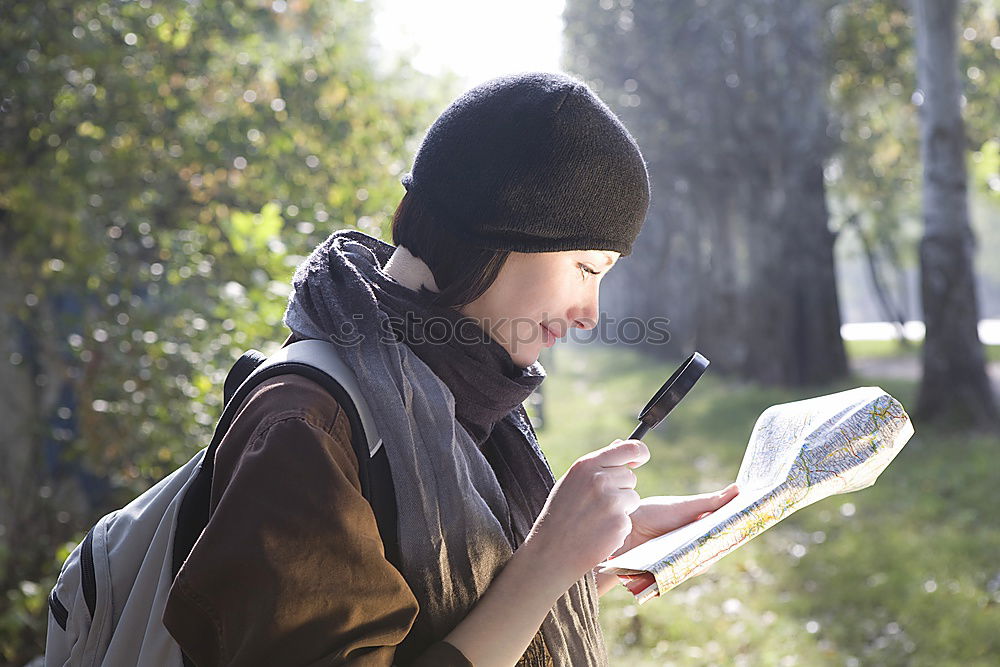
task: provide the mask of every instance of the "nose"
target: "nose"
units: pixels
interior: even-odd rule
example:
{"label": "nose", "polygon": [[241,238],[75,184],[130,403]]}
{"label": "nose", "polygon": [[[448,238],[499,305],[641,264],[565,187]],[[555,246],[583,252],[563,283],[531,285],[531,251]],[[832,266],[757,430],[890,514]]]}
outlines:
{"label": "nose", "polygon": [[574,310],[570,315],[570,319],[572,326],[587,330],[592,329],[597,326],[599,313],[599,292],[600,286],[598,281],[593,281],[593,285],[592,289],[588,290]]}

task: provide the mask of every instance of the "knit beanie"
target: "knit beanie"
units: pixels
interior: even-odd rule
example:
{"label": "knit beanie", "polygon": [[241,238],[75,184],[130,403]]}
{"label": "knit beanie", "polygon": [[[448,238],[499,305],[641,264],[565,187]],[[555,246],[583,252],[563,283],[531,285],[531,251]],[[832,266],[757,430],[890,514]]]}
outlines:
{"label": "knit beanie", "polygon": [[629,254],[646,216],[651,192],[645,162],[635,140],[609,107],[583,82],[563,73],[527,72],[493,78],[465,92],[447,107],[427,131],[416,154],[412,170],[400,179],[405,188],[452,234],[474,247],[525,252],[595,249]]}

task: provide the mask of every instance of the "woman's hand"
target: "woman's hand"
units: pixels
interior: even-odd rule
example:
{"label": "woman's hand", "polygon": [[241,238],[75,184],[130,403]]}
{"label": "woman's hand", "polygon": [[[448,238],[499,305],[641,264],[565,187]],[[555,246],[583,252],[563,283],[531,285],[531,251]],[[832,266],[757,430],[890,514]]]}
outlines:
{"label": "woman's hand", "polygon": [[586,573],[620,547],[633,530],[630,515],[639,507],[640,499],[635,491],[636,477],[632,470],[648,461],[650,455],[647,446],[641,440],[626,440],[617,442],[578,458],[563,477],[557,481],[522,548],[535,552],[539,567],[544,568],[565,590]]}
{"label": "woman's hand", "polygon": [[[656,496],[642,499],[630,518],[632,525],[632,530],[620,548],[613,553],[611,557],[617,556],[647,541],[698,520],[720,508],[734,498],[740,492],[734,483],[716,492],[687,496]],[[620,581],[616,574],[595,573],[599,595],[603,595],[615,587]],[[705,573],[711,566],[707,565],[698,568],[691,576],[698,576]],[[634,590],[641,590],[646,585],[638,585],[633,581]],[[652,575],[646,575],[649,579],[646,583],[651,583]]]}
{"label": "woman's hand", "polygon": [[688,496],[653,496],[642,499],[630,517],[632,528],[623,545],[612,556],[616,556],[649,540],[691,523],[719,509],[738,495],[739,490],[735,482],[718,491]]}

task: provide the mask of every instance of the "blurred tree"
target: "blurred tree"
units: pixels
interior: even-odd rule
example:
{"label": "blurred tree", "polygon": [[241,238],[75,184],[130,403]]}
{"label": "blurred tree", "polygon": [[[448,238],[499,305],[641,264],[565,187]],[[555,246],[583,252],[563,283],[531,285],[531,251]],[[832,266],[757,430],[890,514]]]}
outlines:
{"label": "blurred tree", "polygon": [[[913,35],[914,22],[906,0],[852,0],[837,3],[830,13],[832,79],[830,93],[836,147],[825,171],[834,228],[843,236],[856,233],[870,259],[869,273],[882,282],[887,304],[883,310],[886,319],[921,318],[920,305],[909,293],[917,281],[918,246],[922,228],[920,197],[920,145],[917,113],[924,96],[916,84],[916,58]],[[1000,42],[998,27],[998,4],[993,0],[969,0],[959,5],[962,38],[958,45],[964,100],[964,107],[974,195],[1000,198],[1000,180],[997,176],[997,128],[1000,124],[1000,70],[996,66]],[[976,269],[987,273],[999,270],[983,258]]]}
{"label": "blurred tree", "polygon": [[[567,38],[564,66],[586,78],[619,112],[642,146],[653,180],[653,204],[634,257],[608,287],[614,315],[670,316],[675,343],[684,350],[696,344],[720,368],[764,383],[795,384],[826,382],[847,372],[833,270],[833,240],[825,200],[823,165],[830,148],[826,102],[828,79],[824,12],[829,3],[803,3],[790,0],[744,0],[734,3],[714,3],[697,0],[654,2],[569,0],[565,13]],[[634,284],[657,285],[655,290],[635,290]]]}
{"label": "blurred tree", "polygon": [[388,66],[373,61],[370,5],[352,0],[166,3],[55,0],[51,2],[4,2],[0,11],[0,277],[4,286],[0,300],[0,429],[0,663],[19,663],[41,652],[46,614],[45,596],[70,541],[102,513],[129,500],[206,444],[221,407],[221,382],[232,361],[247,347],[275,347],[287,334],[280,323],[292,272],[303,255],[334,228],[353,226],[380,236],[402,191],[397,179],[408,163],[413,141],[451,91],[452,81],[430,82],[401,63]]}
{"label": "blurred tree", "polygon": [[913,0],[916,22],[917,76],[922,98],[920,110],[924,232],[920,247],[922,301],[926,333],[923,349],[923,374],[917,408],[920,418],[927,420],[957,419],[978,425],[995,427],[1000,425],[1000,417],[985,369],[983,348],[978,335],[978,306],[973,268],[974,238],[969,222],[967,197],[966,138],[961,106],[962,88],[959,76],[956,44],[958,29],[958,0]]}

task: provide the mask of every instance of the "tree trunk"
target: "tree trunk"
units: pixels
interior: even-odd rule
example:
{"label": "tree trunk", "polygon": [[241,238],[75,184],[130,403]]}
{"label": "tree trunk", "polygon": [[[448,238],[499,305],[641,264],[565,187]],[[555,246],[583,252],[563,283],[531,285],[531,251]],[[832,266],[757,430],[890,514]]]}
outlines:
{"label": "tree trunk", "polygon": [[923,179],[924,234],[920,247],[922,305],[926,330],[923,352],[923,372],[916,412],[921,420],[956,421],[979,427],[996,427],[1000,420],[985,368],[983,348],[978,336],[978,310],[973,263],[975,240],[969,222],[965,157],[965,135],[960,103],[961,92],[956,49],[958,0],[914,0],[917,44],[917,80],[923,96],[920,112]]}

